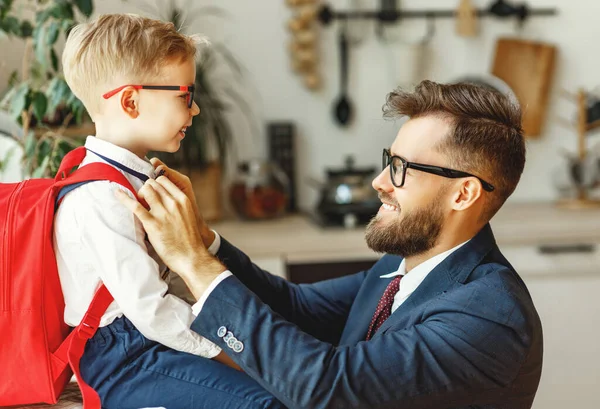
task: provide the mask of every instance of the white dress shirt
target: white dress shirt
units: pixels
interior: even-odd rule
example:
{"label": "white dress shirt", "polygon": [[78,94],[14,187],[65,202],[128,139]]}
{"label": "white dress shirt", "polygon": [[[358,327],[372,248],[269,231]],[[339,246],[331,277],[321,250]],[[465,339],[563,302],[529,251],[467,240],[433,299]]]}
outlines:
{"label": "white dress shirt", "polygon": [[[416,289],[433,269],[453,253],[469,241],[469,239],[451,249],[437,255],[414,267],[408,275],[406,271],[405,259],[402,260],[398,269],[394,272],[379,276],[385,279],[394,277],[400,275],[404,276],[401,281],[399,290],[395,296],[391,311],[393,313]],[[192,308],[194,315],[199,315],[203,306],[211,292],[225,279],[233,274],[227,270],[215,278],[207,289],[202,295],[198,302],[194,304]],[[220,237],[215,231],[215,240],[209,249],[214,255],[220,249]]]}
{"label": "white dress shirt", "polygon": [[468,242],[468,240],[453,248],[437,255],[416,266],[408,273],[406,271],[405,259],[403,259],[397,271],[380,276],[380,278],[386,279],[402,275],[403,277],[400,282],[399,290],[394,297],[394,301],[391,310],[392,313],[414,292],[432,270],[454,252]]}
{"label": "white dress shirt", "polygon": [[[102,181],[86,184],[72,191],[65,196],[55,216],[54,231],[54,242],[60,280],[65,300],[64,322],[73,327],[79,324],[99,286],[103,283],[115,299],[101,319],[100,326],[106,326],[122,315],[126,316],[143,335],[172,349],[209,358],[216,356],[222,349],[191,330],[190,326],[195,317],[189,304],[169,292],[168,272],[145,237],[145,232],[141,223],[115,196],[116,189],[122,189],[133,198],[130,192],[114,182]],[[155,178],[153,165],[129,151],[90,135],[85,142],[86,148],[119,163],[131,170]],[[143,186],[143,180],[118,168],[137,191]],[[81,166],[96,162],[107,163],[89,150]]]}

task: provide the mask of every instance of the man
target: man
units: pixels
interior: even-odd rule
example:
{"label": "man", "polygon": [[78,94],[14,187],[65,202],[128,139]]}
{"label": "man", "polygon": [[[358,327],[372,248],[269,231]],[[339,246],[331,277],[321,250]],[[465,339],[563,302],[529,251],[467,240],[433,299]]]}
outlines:
{"label": "man", "polygon": [[[385,116],[406,116],[410,119],[403,125],[390,149],[383,152],[383,171],[373,182],[383,204],[378,214],[367,227],[366,241],[373,250],[388,253],[368,271],[309,285],[295,285],[264,272],[226,240],[214,235],[202,221],[200,232],[193,223],[195,205],[189,182],[168,168],[166,176],[185,189],[183,194],[167,177],[148,182],[139,193],[151,206],[150,213],[129,198],[122,199],[144,223],[150,239],[165,262],[181,275],[199,302],[194,306],[197,316],[192,329],[216,343],[249,375],[290,408],[530,408],[538,386],[542,363],[542,328],[526,286],[498,249],[488,222],[514,190],[524,168],[525,150],[519,106],[502,94],[467,84],[441,85],[425,80],[411,93],[399,90],[388,95],[384,110]],[[206,249],[215,240],[221,240],[216,259]]]}

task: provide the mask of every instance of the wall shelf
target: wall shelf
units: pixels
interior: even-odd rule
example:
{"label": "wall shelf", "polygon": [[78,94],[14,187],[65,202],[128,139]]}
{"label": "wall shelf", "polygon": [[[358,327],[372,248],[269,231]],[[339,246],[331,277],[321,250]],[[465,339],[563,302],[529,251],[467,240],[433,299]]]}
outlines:
{"label": "wall shelf", "polygon": [[[327,4],[322,6],[318,13],[318,17],[322,24],[327,25],[336,20],[361,19],[372,19],[384,23],[393,23],[403,19],[420,18],[454,18],[458,15],[456,10],[441,10],[437,9],[423,10],[403,10],[399,9],[363,10],[335,10]],[[517,18],[521,23],[530,17],[537,16],[553,16],[559,13],[556,8],[529,8],[527,4],[513,5],[503,0],[497,0],[488,7],[483,9],[476,9],[475,14],[480,17],[494,16],[500,18]]]}

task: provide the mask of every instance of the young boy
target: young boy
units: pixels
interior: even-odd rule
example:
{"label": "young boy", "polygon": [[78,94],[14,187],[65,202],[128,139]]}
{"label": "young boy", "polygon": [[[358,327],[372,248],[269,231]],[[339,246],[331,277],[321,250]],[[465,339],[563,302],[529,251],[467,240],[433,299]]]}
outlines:
{"label": "young boy", "polygon": [[[246,375],[214,360],[234,365],[217,346],[189,329],[194,317],[190,305],[168,292],[168,284],[163,280],[164,269],[145,237],[142,225],[114,196],[120,185],[106,181],[98,181],[81,186],[66,195],[56,215],[54,230],[55,249],[65,302],[65,322],[73,327],[79,324],[99,286],[103,283],[115,299],[102,318],[101,327],[87,345],[81,364],[82,378],[100,394],[103,408],[134,408],[156,406],[168,408],[263,408],[280,407],[280,403]],[[107,163],[119,169],[136,189],[140,189],[146,179],[155,177],[153,165],[144,157],[150,151],[176,152],[188,126],[200,110],[193,100],[197,38],[178,33],[173,24],[132,15],[105,15],[89,23],[78,25],[70,32],[63,56],[64,77],[74,93],[84,104],[96,126],[96,135],[88,137],[85,144],[87,153],[82,166],[95,162]]]}

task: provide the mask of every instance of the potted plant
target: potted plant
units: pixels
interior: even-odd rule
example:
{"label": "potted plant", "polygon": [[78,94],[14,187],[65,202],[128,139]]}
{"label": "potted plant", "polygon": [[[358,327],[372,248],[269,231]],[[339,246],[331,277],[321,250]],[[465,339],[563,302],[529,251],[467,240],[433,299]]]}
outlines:
{"label": "potted plant", "polygon": [[31,177],[50,177],[55,174],[64,155],[75,147],[81,145],[82,141],[71,138],[70,135],[93,133],[93,126],[77,131],[67,130],[67,126],[81,125],[86,118],[86,111],[80,100],[76,98],[67,85],[60,70],[58,53],[54,49],[59,38],[66,36],[71,28],[78,23],[78,18],[88,18],[93,12],[93,0],[28,0],[24,3],[19,2],[19,8],[24,8],[33,12],[33,20],[21,17],[14,0],[0,0],[0,36],[9,36],[23,39],[25,44],[21,73],[15,71],[11,74],[8,84],[8,91],[0,102],[0,107],[8,112],[23,128],[23,137],[14,136],[23,149],[24,174]]}
{"label": "potted plant", "polygon": [[[200,114],[194,118],[192,125],[186,132],[186,136],[182,141],[180,149],[175,153],[153,153],[168,165],[178,169],[190,177],[196,191],[198,204],[207,220],[216,220],[222,217],[222,191],[224,171],[234,138],[227,116],[231,110],[239,110],[247,122],[256,129],[255,123],[251,108],[244,97],[236,89],[243,77],[243,69],[229,49],[219,42],[214,42],[210,45],[202,46],[196,68],[195,92],[194,99],[200,110]],[[175,0],[157,3],[156,7],[147,11],[164,21],[170,21],[182,31],[186,31],[186,26],[200,17],[224,19],[228,16],[224,10],[215,6],[203,6],[193,9],[189,0],[186,5],[179,7]]]}

